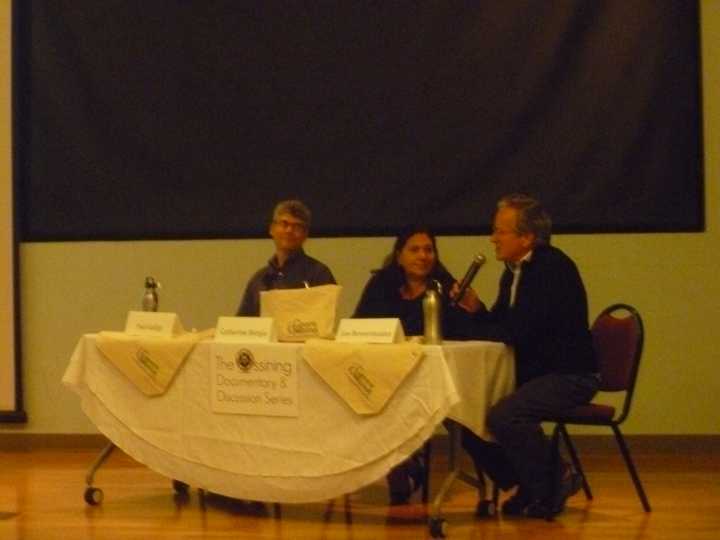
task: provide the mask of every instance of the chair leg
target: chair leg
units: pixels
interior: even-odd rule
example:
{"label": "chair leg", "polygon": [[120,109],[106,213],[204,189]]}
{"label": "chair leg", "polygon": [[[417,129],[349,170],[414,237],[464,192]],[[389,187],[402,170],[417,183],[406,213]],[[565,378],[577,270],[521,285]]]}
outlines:
{"label": "chair leg", "polygon": [[500,507],[499,504],[500,494],[500,490],[498,486],[493,481],[493,486],[492,491],[491,500],[493,504],[495,511],[498,512]]}
{"label": "chair leg", "polygon": [[[554,499],[560,487],[558,478],[561,476],[558,474],[560,463],[560,451],[559,446],[560,428],[561,424],[556,424],[553,430],[551,441],[552,454],[551,465],[549,472],[550,476],[551,494],[551,499]],[[550,503],[547,508],[547,513],[545,517],[546,521],[551,521],[554,519],[552,506]]]}
{"label": "chair leg", "polygon": [[651,512],[651,508],[644,490],[641,483],[627,446],[618,425],[612,425],[612,427],[615,437],[624,459],[627,467],[632,479],[637,493],[640,499],[645,512]]}
{"label": "chair leg", "polygon": [[421,491],[421,499],[423,504],[427,504],[429,499],[429,492],[430,470],[430,462],[432,453],[431,450],[431,441],[429,440],[424,444],[423,451],[423,460],[425,468],[423,472],[423,479]]}
{"label": "chair leg", "polygon": [[563,439],[565,446],[567,449],[572,461],[574,469],[581,475],[583,486],[583,490],[588,500],[592,500],[593,496],[583,468],[569,434],[564,424],[559,424],[560,433]]}

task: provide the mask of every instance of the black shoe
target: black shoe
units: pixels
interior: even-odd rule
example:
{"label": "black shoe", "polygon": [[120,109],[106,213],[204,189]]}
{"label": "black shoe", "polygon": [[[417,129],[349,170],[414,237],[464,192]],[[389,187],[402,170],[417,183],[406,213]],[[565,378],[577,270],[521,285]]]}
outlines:
{"label": "black shoe", "polygon": [[390,499],[390,505],[393,506],[405,505],[409,502],[410,494],[409,492],[393,492],[391,491],[389,495]]}
{"label": "black shoe", "polygon": [[523,516],[527,507],[532,501],[530,494],[526,491],[519,487],[513,495],[503,503],[501,507],[503,515],[508,516]]}
{"label": "black shoe", "polygon": [[428,473],[424,458],[420,453],[416,453],[406,462],[408,467],[407,467],[411,488],[411,494],[425,487],[427,480]]}
{"label": "black shoe", "polygon": [[538,518],[542,519],[555,517],[564,510],[567,499],[578,492],[582,486],[582,476],[567,469],[558,487],[557,493],[543,500],[538,500],[531,503],[526,507],[525,514],[529,517]]}
{"label": "black shoe", "polygon": [[410,476],[407,465],[404,461],[393,468],[386,477],[389,489],[389,497],[391,505],[401,505],[407,503],[413,491]]}

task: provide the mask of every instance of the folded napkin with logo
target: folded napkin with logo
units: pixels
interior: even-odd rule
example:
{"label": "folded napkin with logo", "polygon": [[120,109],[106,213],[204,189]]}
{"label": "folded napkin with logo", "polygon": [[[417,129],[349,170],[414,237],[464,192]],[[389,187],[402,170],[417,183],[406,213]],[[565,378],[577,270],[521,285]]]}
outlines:
{"label": "folded napkin with logo", "polygon": [[200,332],[188,332],[171,337],[140,336],[119,332],[104,331],[97,335],[96,346],[110,362],[129,378],[140,391],[149,396],[162,395],[168,388],[174,376],[197,342],[213,336],[214,328]]}
{"label": "folded napkin with logo", "polygon": [[422,346],[416,343],[388,344],[366,344],[340,343],[313,339],[307,341],[302,351],[303,358],[317,373],[357,414],[366,415],[376,414],[381,411],[403,381],[413,370],[422,356]]}

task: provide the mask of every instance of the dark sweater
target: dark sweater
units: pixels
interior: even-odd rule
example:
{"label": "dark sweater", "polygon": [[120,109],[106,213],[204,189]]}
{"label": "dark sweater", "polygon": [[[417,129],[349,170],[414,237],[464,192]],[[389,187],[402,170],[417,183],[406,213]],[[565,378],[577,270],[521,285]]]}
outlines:
{"label": "dark sweater", "polygon": [[507,294],[503,294],[512,280],[512,272],[507,268],[501,278],[501,285],[497,300],[490,311],[483,311],[476,314],[477,328],[476,337],[502,341],[514,347],[518,385],[547,373],[592,373],[598,370],[588,324],[588,312],[586,292],[577,268],[573,261],[562,251],[552,246],[538,246],[534,250],[530,261],[524,263],[517,288],[514,306],[510,308]]}

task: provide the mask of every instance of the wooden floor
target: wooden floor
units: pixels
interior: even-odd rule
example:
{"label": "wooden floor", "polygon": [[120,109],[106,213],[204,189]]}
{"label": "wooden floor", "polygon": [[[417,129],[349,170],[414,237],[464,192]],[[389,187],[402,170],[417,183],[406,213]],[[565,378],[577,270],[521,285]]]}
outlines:
{"label": "wooden floor", "polygon": [[[380,482],[353,494],[322,503],[295,505],[255,505],[191,490],[187,497],[176,497],[169,481],[117,451],[98,473],[95,483],[105,491],[103,504],[91,507],[84,502],[85,473],[97,454],[96,450],[47,449],[18,452],[0,452],[0,540],[97,539],[317,539],[370,540],[431,538],[427,526],[428,508],[416,502],[403,507],[387,507],[385,485]],[[566,512],[552,522],[528,519],[476,518],[472,515],[477,494],[467,484],[457,483],[443,508],[448,538],[468,540],[596,539],[615,540],[648,538],[657,539],[714,540],[720,538],[720,456],[710,451],[636,453],[635,457],[654,512],[644,513],[618,454],[611,448],[582,455],[596,499],[588,503],[581,492],[570,500]],[[446,467],[443,451],[435,451],[433,458],[433,478],[437,487]]]}

